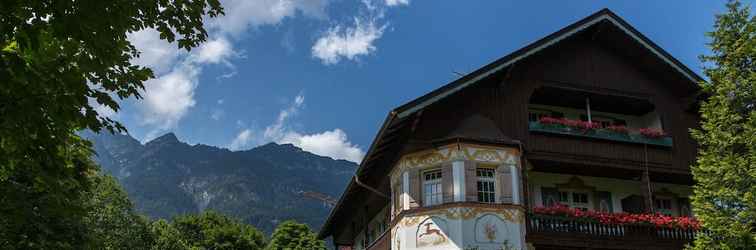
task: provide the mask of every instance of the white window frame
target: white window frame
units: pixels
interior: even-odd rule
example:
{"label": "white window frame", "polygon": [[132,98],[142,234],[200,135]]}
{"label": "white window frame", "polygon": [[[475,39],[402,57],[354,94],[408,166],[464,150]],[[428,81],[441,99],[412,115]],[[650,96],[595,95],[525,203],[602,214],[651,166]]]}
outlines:
{"label": "white window frame", "polygon": [[423,207],[438,205],[443,204],[442,173],[441,169],[431,169],[423,172],[422,178],[423,188]]}
{"label": "white window frame", "polygon": [[[593,210],[592,197],[592,192],[585,190],[560,189],[559,189],[558,191],[559,195],[559,203],[569,206],[571,208],[576,208],[587,211],[589,210]],[[575,201],[575,195],[585,195],[586,202]]]}
{"label": "white window frame", "polygon": [[[476,175],[477,179],[476,181],[477,201],[484,203],[497,203],[496,192],[496,170],[493,168],[485,167],[481,167],[476,169]],[[482,176],[482,171],[492,174],[489,176]]]}

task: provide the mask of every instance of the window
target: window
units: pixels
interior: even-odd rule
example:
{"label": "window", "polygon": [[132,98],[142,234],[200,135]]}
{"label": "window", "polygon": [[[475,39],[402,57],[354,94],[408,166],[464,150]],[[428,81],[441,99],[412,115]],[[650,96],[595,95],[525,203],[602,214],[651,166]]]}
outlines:
{"label": "window", "polygon": [[430,206],[437,205],[442,203],[442,174],[440,170],[432,170],[424,173],[423,186],[424,187],[423,191],[424,196],[423,203],[424,206]]}
{"label": "window", "polygon": [[671,199],[661,198],[658,198],[654,199],[654,204],[656,212],[658,212],[667,215],[672,215],[672,210]]}
{"label": "window", "polygon": [[559,202],[570,207],[586,211],[590,209],[589,195],[587,192],[565,191],[559,191]]}
{"label": "window", "polygon": [[580,209],[586,211],[589,209],[588,195],[587,193],[583,193],[573,192],[572,195],[572,201],[571,205],[572,207]]}
{"label": "window", "polygon": [[494,169],[488,168],[476,168],[477,181],[478,201],[486,203],[495,203],[495,186]]}

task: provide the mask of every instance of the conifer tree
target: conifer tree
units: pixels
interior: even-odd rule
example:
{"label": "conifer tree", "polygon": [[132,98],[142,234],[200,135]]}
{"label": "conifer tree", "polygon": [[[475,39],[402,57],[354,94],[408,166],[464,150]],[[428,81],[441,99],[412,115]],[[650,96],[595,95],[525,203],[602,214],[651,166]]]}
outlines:
{"label": "conifer tree", "polygon": [[711,38],[709,45],[712,53],[700,57],[707,67],[703,70],[709,81],[700,84],[707,99],[701,104],[701,128],[693,130],[692,134],[699,144],[699,155],[692,171],[696,182],[692,199],[694,213],[708,233],[699,235],[694,243],[694,249],[756,249],[756,21],[750,12],[750,6],[742,6],[738,1],[730,1],[727,5],[728,13],[717,15],[713,31],[706,34]]}

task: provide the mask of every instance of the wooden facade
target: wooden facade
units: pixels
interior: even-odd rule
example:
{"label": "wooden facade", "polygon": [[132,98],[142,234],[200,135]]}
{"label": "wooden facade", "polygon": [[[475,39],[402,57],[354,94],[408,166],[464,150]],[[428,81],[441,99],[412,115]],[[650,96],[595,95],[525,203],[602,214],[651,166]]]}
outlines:
{"label": "wooden facade", "polygon": [[[695,102],[698,92],[697,81],[701,79],[610,11],[603,10],[432,92],[392,111],[376,137],[354,180],[350,184],[321,233],[321,237],[333,235],[335,244],[355,244],[351,240],[364,224],[365,218],[371,218],[389,202],[391,191],[388,175],[400,156],[439,146],[450,141],[470,141],[518,147],[524,152],[522,159],[532,171],[635,180],[642,180],[645,172],[651,181],[687,185],[693,184],[690,169],[696,155],[696,146],[688,131],[698,124]],[[535,93],[546,88],[560,90],[566,93],[579,93],[601,101],[596,107],[619,110],[627,110],[651,107],[659,116],[663,129],[672,139],[671,147],[532,132],[529,128],[529,110]],[[570,239],[569,234],[559,234],[560,238],[549,238],[535,232],[527,239],[544,250],[557,243],[584,242],[572,244],[577,250],[586,246],[585,234]],[[642,248],[650,243],[629,238],[629,249]],[[676,248],[688,238],[669,243],[670,248]],[[546,96],[547,102],[560,96]],[[446,191],[444,200],[450,199]],[[525,176],[522,181],[527,185]]]}

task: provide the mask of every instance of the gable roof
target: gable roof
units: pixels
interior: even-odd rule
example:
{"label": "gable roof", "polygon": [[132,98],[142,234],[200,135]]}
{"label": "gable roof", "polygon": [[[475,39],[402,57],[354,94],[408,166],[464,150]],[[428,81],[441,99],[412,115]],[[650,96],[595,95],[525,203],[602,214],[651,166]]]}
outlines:
{"label": "gable roof", "polygon": [[[375,150],[379,148],[385,148],[397,140],[393,133],[410,123],[408,118],[429,106],[503,69],[536,53],[552,46],[580,32],[603,22],[607,22],[619,29],[636,43],[639,44],[664,63],[673,68],[675,72],[695,85],[703,79],[698,75],[650,40],[614,13],[605,8],[597,12],[557,31],[474,71],[441,87],[394,109],[389,113],[362,161],[344,193],[339,200],[321,229],[319,237],[324,238],[333,233],[333,224],[343,208],[345,203],[358,196],[373,192],[364,189],[359,181],[355,182],[355,178],[361,175],[369,169],[385,150]],[[362,189],[363,193],[354,189]]]}
{"label": "gable roof", "polygon": [[467,75],[403,105],[395,109],[398,113],[399,118],[405,117],[434,103],[486,77],[559,42],[602,21],[607,21],[613,24],[660,59],[672,67],[679,73],[694,83],[701,81],[701,77],[642,34],[610,10],[605,8],[585,18],[547,36],[499,59]]}

